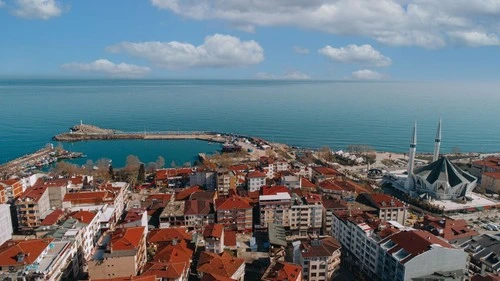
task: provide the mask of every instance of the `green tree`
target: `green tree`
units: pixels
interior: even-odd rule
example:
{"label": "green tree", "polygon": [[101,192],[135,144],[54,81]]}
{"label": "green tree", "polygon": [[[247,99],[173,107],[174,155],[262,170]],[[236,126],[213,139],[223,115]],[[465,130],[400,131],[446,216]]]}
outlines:
{"label": "green tree", "polygon": [[145,180],[145,167],[144,163],[141,163],[139,167],[137,180],[139,183],[143,183]]}

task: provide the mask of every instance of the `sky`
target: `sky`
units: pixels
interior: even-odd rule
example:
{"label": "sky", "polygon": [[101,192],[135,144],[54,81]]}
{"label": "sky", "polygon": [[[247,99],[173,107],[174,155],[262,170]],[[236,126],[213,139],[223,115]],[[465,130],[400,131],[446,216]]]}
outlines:
{"label": "sky", "polygon": [[69,77],[259,79],[377,80],[496,81],[500,76],[500,0],[205,0],[79,0],[0,0],[0,77]]}

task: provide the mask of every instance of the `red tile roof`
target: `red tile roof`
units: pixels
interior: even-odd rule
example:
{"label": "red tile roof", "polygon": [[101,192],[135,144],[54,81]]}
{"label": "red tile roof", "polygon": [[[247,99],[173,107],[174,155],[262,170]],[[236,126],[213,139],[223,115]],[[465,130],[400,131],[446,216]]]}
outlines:
{"label": "red tile roof", "polygon": [[449,218],[442,218],[426,215],[420,227],[417,227],[427,230],[435,235],[440,236],[449,241],[457,239],[470,237],[475,236],[480,234],[471,227],[468,224],[464,219],[460,219],[456,220]]}
{"label": "red tile roof", "polygon": [[195,215],[197,216],[202,215],[206,215],[210,214],[211,210],[210,202],[209,201],[201,200],[187,200],[189,201],[185,201],[184,208],[184,215],[190,216],[191,215]]}
{"label": "red tile roof", "polygon": [[149,276],[138,276],[122,277],[103,279],[97,279],[87,280],[90,281],[156,281],[156,276],[152,275],[147,275]]}
{"label": "red tile roof", "polygon": [[115,198],[114,194],[109,193],[105,191],[99,191],[95,192],[81,192],[69,193],[65,194],[63,201],[66,202],[70,202],[73,204],[100,204],[106,202],[114,202],[114,198]]}
{"label": "red tile roof", "polygon": [[215,276],[220,276],[224,277],[229,278],[245,263],[244,259],[237,258],[232,256],[225,252],[224,252],[219,255],[214,253],[208,252],[202,252],[199,258],[197,270],[200,272],[207,273],[211,274]]}
{"label": "red tile roof", "polygon": [[261,187],[261,191],[262,195],[275,195],[278,193],[283,193],[281,192],[288,193],[290,192],[288,188],[285,186],[280,185],[276,185],[274,186],[263,186]]}
{"label": "red tile roof", "polygon": [[264,173],[259,171],[255,171],[251,172],[247,174],[247,178],[265,178],[268,176]]}
{"label": "red tile roof", "polygon": [[244,164],[237,164],[239,165],[235,165],[228,167],[228,170],[235,171],[246,171],[248,169],[248,165]]}
{"label": "red tile roof", "polygon": [[232,195],[226,199],[222,198],[216,200],[216,210],[224,210],[243,209],[252,209],[252,207],[249,202],[249,198],[245,198],[232,194],[234,195]]}
{"label": "red tile roof", "polygon": [[193,251],[188,248],[184,240],[175,245],[171,244],[163,248],[157,252],[154,256],[153,261],[146,264],[144,269],[142,275],[154,275],[160,278],[167,278],[171,280],[177,279],[186,274],[191,264],[191,258],[193,255]]}
{"label": "red tile roof", "polygon": [[474,275],[471,279],[471,281],[500,281],[500,276],[491,274],[488,274],[483,276],[479,275]]}
{"label": "red tile roof", "polygon": [[214,275],[209,273],[205,273],[201,279],[200,281],[236,281],[236,280],[226,277]]}
{"label": "red tile roof", "polygon": [[153,194],[149,195],[146,199],[146,201],[154,201],[152,200],[164,202],[166,203],[170,201],[173,196],[172,194],[161,193],[159,194]]}
{"label": "red tile roof", "polygon": [[327,179],[329,180],[322,181],[319,185],[321,188],[331,190],[337,191],[341,191],[357,193],[366,193],[367,191],[365,188],[354,182],[350,180],[344,179],[340,180],[336,179]]}
{"label": "red tile roof", "polygon": [[[50,244],[54,239],[52,238],[41,239],[19,240],[16,241],[12,240],[8,240],[0,246],[0,266],[4,267],[13,266],[22,266],[26,264],[33,264],[41,254]],[[18,262],[17,256],[20,254],[24,255],[23,256],[23,262]]]}
{"label": "red tile roof", "polygon": [[325,257],[332,256],[334,252],[341,249],[341,245],[335,238],[331,237],[328,237],[314,241],[307,240],[303,241],[301,245],[301,255],[304,257],[314,258],[315,257]]}
{"label": "red tile roof", "polygon": [[129,223],[137,221],[142,220],[144,212],[146,212],[147,211],[143,208],[132,208],[128,210],[124,220],[124,223]]}
{"label": "red tile roof", "polygon": [[228,247],[236,247],[237,245],[236,232],[231,230],[224,230],[224,245]]}
{"label": "red tile roof", "polygon": [[171,169],[165,169],[157,170],[155,175],[155,179],[158,180],[164,180],[172,177],[187,176],[193,173],[192,169],[190,168],[177,168],[179,169],[173,168],[169,168]]}
{"label": "red tile roof", "polygon": [[395,245],[388,250],[388,254],[392,254],[399,251],[399,250],[404,249],[408,256],[402,259],[401,262],[403,264],[410,260],[414,257],[419,255],[431,249],[431,245],[438,245],[445,248],[452,248],[452,246],[448,243],[434,235],[426,231],[422,230],[413,230],[409,231],[403,231],[399,232],[387,237],[378,244],[383,244],[389,240],[392,240]]}
{"label": "red tile roof", "polygon": [[64,217],[65,213],[62,209],[56,209],[46,216],[42,222],[41,221],[41,226],[50,226],[55,224]]}
{"label": "red tile roof", "polygon": [[20,179],[9,179],[7,180],[0,180],[0,185],[3,184],[9,186],[11,186],[15,184],[20,182]]}
{"label": "red tile roof", "polygon": [[224,230],[224,226],[221,224],[210,224],[206,226],[203,232],[203,237],[205,238],[212,237],[216,238],[221,239]]}
{"label": "red tile roof", "polygon": [[31,187],[27,189],[26,189],[22,196],[21,195],[20,200],[25,200],[29,198],[31,200],[35,202],[38,202],[45,192],[47,191],[48,187],[49,186],[35,186],[35,185]]}
{"label": "red tile roof", "polygon": [[96,215],[97,214],[89,211],[85,211],[81,210],[82,211],[77,211],[70,214],[68,215],[71,217],[81,222],[86,224],[90,224],[95,217]]}
{"label": "red tile roof", "polygon": [[147,239],[148,243],[171,243],[174,239],[181,240],[191,241],[193,236],[189,233],[187,228],[177,227],[172,228],[156,229],[149,231]]}
{"label": "red tile roof", "polygon": [[392,208],[401,208],[405,207],[403,203],[401,201],[386,194],[380,193],[364,193],[359,195],[365,198],[375,207],[379,209]]}
{"label": "red tile roof", "polygon": [[301,188],[316,188],[316,185],[310,181],[306,178],[302,177],[301,180],[301,184],[300,182]]}
{"label": "red tile roof", "polygon": [[262,278],[262,280],[267,281],[296,281],[301,279],[302,270],[301,266],[296,264],[279,261],[270,265],[266,271],[266,272]]}
{"label": "red tile roof", "polygon": [[499,171],[495,172],[485,172],[484,171],[483,176],[487,176],[495,179],[500,179],[500,168],[499,166]]}
{"label": "red tile roof", "polygon": [[111,240],[110,244],[111,248],[111,251],[130,250],[139,248],[140,246],[141,239],[145,231],[145,227],[134,227],[132,228],[120,228],[111,233]]}
{"label": "red tile roof", "polygon": [[194,186],[187,188],[179,192],[175,195],[175,200],[177,201],[181,201],[188,200],[190,196],[194,193],[201,191],[199,186]]}
{"label": "red tile roof", "polygon": [[313,170],[322,175],[335,176],[341,176],[342,174],[342,173],[332,168],[327,167],[323,167],[321,166],[319,167],[312,167]]}
{"label": "red tile roof", "polygon": [[483,166],[491,168],[496,170],[500,170],[500,157],[498,156],[489,156],[491,157],[487,157],[481,160],[473,161],[473,165],[479,166]]}

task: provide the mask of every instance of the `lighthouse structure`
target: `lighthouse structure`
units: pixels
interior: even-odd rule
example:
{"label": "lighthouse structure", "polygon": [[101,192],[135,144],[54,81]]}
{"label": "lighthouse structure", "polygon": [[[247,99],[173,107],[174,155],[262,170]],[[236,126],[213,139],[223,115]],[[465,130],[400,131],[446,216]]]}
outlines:
{"label": "lighthouse structure", "polygon": [[440,119],[439,121],[437,130],[435,139],[434,150],[433,158],[432,162],[438,161],[440,148],[441,138],[441,126],[442,120]]}
{"label": "lighthouse structure", "polygon": [[414,164],[416,151],[417,139],[417,122],[415,122],[411,139],[409,151],[409,159],[408,164],[407,173],[409,177],[413,174]]}

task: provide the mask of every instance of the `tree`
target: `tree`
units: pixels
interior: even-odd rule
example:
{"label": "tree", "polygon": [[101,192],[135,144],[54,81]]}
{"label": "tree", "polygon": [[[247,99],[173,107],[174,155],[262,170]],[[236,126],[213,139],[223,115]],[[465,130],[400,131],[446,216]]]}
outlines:
{"label": "tree", "polygon": [[85,166],[85,170],[87,173],[91,173],[93,169],[94,165],[93,161],[90,159],[89,158],[86,162],[84,168]]}
{"label": "tree", "polygon": [[170,164],[170,165],[172,168],[176,168],[177,167],[177,163],[173,160],[172,161]]}
{"label": "tree", "polygon": [[165,160],[162,156],[158,156],[158,157],[155,163],[156,165],[156,169],[160,169],[164,167],[165,165]]}
{"label": "tree", "polygon": [[369,153],[363,154],[363,158],[364,157],[366,162],[371,165],[372,163],[373,165],[376,161],[376,153],[373,152]]}
{"label": "tree", "polygon": [[115,177],[114,170],[112,165],[110,164],[108,168],[108,173],[111,177],[113,180]]}
{"label": "tree", "polygon": [[145,181],[145,167],[144,163],[141,163],[139,167],[137,179],[137,181],[141,183]]}
{"label": "tree", "polygon": [[183,167],[191,167],[191,162],[184,162],[183,165]]}
{"label": "tree", "polygon": [[88,187],[89,185],[88,177],[86,175],[83,180],[83,184],[82,182],[84,188]]}
{"label": "tree", "polygon": [[124,169],[127,171],[137,171],[139,168],[141,163],[139,158],[137,156],[133,155],[128,155],[126,159],[126,165]]}
{"label": "tree", "polygon": [[374,152],[375,150],[371,147],[367,145],[359,144],[352,144],[347,147],[347,151],[350,153],[359,154],[363,153]]}
{"label": "tree", "polygon": [[326,146],[320,149],[319,152],[320,157],[327,161],[332,161],[333,159],[333,154],[330,148]]}
{"label": "tree", "polygon": [[70,175],[79,174],[81,170],[79,166],[63,161],[59,162],[57,162],[56,166],[55,164],[54,172],[61,175]]}

